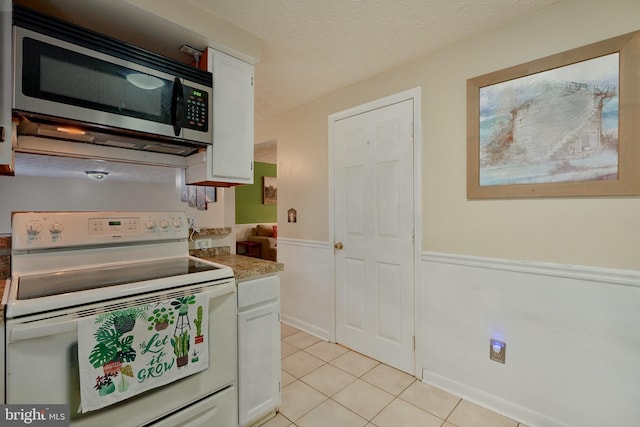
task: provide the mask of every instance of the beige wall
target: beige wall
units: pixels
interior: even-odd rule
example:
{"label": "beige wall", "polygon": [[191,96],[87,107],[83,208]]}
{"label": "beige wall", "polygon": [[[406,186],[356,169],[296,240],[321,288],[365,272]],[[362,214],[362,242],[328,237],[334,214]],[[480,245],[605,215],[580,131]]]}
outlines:
{"label": "beige wall", "polygon": [[[123,1],[141,9],[148,11],[175,24],[183,27],[205,39],[200,41],[209,46],[251,63],[255,63],[260,57],[261,52],[260,39],[247,32],[188,1],[160,0],[123,0]],[[182,43],[188,44],[189,40],[183,40]],[[158,30],[154,27],[153,32]],[[193,46],[199,48],[202,46]]]}
{"label": "beige wall", "polygon": [[[279,236],[306,240],[329,241],[328,182],[328,115],[388,95],[417,86],[422,86],[422,215],[422,250],[428,251],[640,270],[640,227],[636,224],[640,213],[640,197],[467,201],[466,195],[466,79],[640,29],[640,3],[636,0],[568,0],[500,28],[448,47],[421,59],[323,97],[315,101],[256,124],[256,141],[276,139],[278,144],[279,194]],[[292,207],[298,210],[298,224],[286,224],[286,210]]]}

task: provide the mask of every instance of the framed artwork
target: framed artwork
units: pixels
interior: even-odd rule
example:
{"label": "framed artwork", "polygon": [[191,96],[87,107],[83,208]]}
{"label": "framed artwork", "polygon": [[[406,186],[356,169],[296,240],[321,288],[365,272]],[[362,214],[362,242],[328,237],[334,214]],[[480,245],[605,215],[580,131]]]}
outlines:
{"label": "framed artwork", "polygon": [[186,185],[185,173],[185,169],[182,169],[182,173],[179,177],[179,183],[181,199],[181,202],[188,203],[188,207],[194,207],[200,210],[206,210],[209,203],[217,203],[217,187],[213,187],[207,186],[207,187],[191,185]]}
{"label": "framed artwork", "polygon": [[217,187],[211,187],[207,186],[205,190],[206,200],[207,203],[217,203]]}
{"label": "framed artwork", "polygon": [[639,31],[470,79],[467,83],[467,199],[572,196],[615,196],[640,194],[640,56],[640,35]]}
{"label": "framed artwork", "polygon": [[277,204],[277,178],[273,177],[263,176],[263,204],[268,205],[273,205]]}
{"label": "framed artwork", "polygon": [[297,221],[297,212],[294,208],[290,208],[287,212],[287,216],[289,224],[290,223],[296,223]]}

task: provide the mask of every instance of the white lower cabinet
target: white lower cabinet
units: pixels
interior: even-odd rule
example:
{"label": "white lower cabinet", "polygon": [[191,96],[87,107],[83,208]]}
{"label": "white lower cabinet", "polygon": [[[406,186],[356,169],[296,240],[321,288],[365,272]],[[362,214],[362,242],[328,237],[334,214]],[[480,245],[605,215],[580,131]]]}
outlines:
{"label": "white lower cabinet", "polygon": [[280,281],[279,276],[275,275],[238,283],[238,358],[239,426],[247,426],[275,411],[281,403],[280,388],[281,367],[280,354],[280,321],[279,309]]}

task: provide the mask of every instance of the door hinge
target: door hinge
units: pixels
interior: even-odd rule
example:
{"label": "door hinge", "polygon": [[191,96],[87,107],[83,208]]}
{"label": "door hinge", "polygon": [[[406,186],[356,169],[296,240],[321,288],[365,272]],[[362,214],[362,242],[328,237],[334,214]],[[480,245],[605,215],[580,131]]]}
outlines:
{"label": "door hinge", "polygon": [[414,353],[416,349],[416,341],[415,334],[412,338],[413,344],[412,342],[413,348]]}
{"label": "door hinge", "polygon": [[251,86],[254,86],[254,78],[252,75],[251,80]]}

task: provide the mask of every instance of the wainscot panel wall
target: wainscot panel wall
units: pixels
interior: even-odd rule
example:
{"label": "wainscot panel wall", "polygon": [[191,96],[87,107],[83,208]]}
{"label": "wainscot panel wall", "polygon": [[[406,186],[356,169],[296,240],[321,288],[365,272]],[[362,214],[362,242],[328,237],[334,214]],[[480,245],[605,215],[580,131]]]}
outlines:
{"label": "wainscot panel wall", "polygon": [[285,265],[284,271],[280,273],[281,281],[281,315],[283,321],[327,341],[333,336],[333,324],[334,290],[332,276],[328,274],[331,270],[333,251],[331,246],[325,242],[307,241],[278,238],[278,261]]}
{"label": "wainscot panel wall", "polygon": [[[424,306],[423,367],[424,381],[491,408],[530,426],[576,427],[632,426],[640,421],[640,314],[640,272],[502,260],[433,253],[424,253],[422,259]],[[489,360],[489,341],[491,337],[506,342],[506,364]]]}

